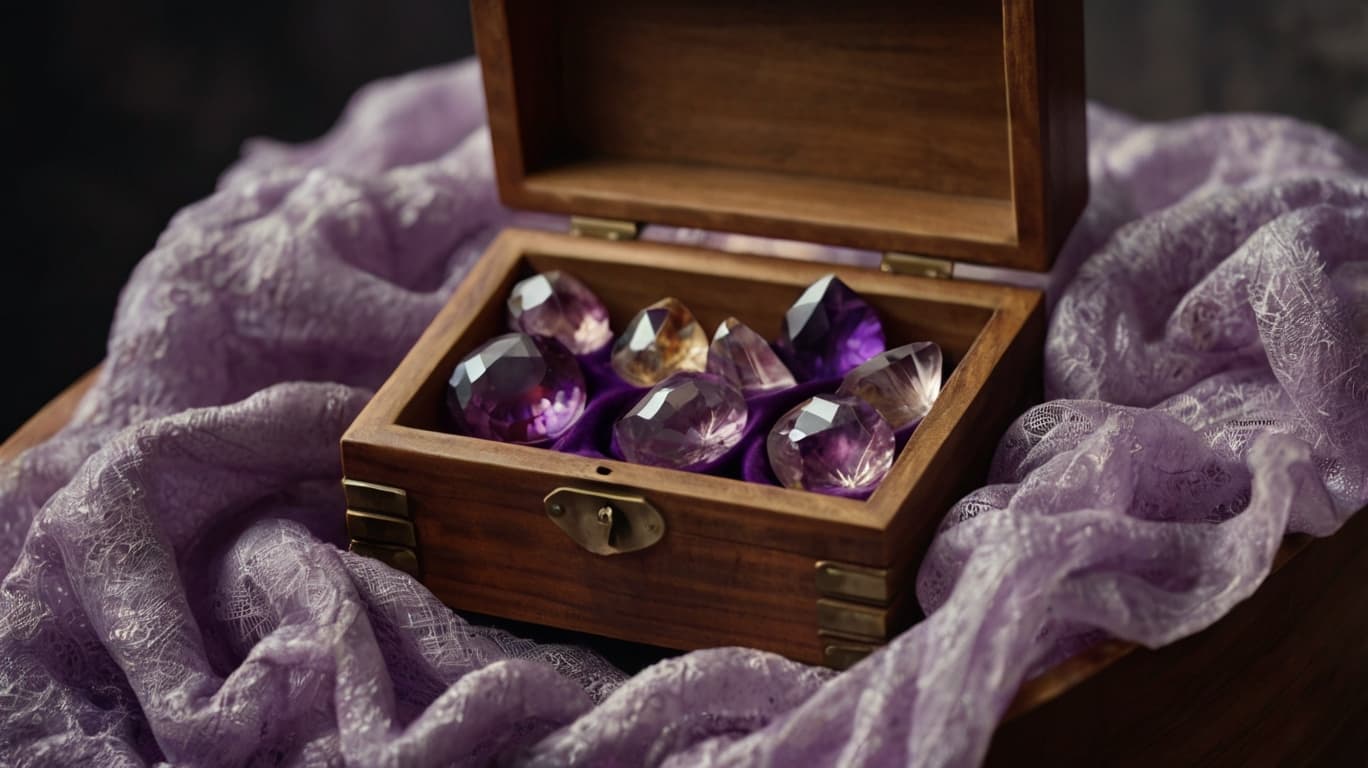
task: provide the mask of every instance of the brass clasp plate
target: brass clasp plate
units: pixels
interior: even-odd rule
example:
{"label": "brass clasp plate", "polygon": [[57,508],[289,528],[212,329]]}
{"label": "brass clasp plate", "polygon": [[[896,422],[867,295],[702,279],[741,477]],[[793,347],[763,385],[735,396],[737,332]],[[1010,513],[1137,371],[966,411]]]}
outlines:
{"label": "brass clasp plate", "polygon": [[590,552],[600,555],[613,555],[642,550],[658,543],[665,533],[665,522],[657,510],[643,497],[591,490],[562,487],[551,492],[544,500],[547,516],[578,544]]}

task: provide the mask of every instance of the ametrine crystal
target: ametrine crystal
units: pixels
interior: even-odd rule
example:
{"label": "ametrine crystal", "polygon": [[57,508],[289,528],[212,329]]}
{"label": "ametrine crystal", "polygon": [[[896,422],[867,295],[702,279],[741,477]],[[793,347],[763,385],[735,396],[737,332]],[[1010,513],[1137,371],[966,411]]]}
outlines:
{"label": "ametrine crystal", "polygon": [[718,327],[708,351],[707,371],[724,379],[746,394],[765,392],[792,387],[796,383],[792,374],[777,356],[763,337],[733,317],[724,321]]}
{"label": "ametrine crystal", "polygon": [[918,342],[899,347],[877,355],[847,374],[837,393],[858,397],[873,406],[896,431],[917,423],[928,413],[940,393],[942,381],[942,351],[934,342]]}
{"label": "ametrine crystal", "polygon": [[747,407],[741,392],[720,378],[706,373],[682,372],[673,375],[647,392],[634,407],[615,424],[614,429],[618,446],[624,458],[634,463],[685,470],[698,469],[722,457],[741,440],[747,423]]}
{"label": "ametrine crystal", "polygon": [[647,307],[637,314],[615,342],[612,353],[612,366],[617,375],[627,383],[642,387],[655,385],[674,373],[684,371],[703,371],[706,365],[708,342],[705,332],[685,305],[673,298],[665,298]]}
{"label": "ametrine crystal", "polygon": [[813,397],[788,412],[773,427],[767,439],[767,450],[770,466],[783,486],[839,496],[861,496],[873,490],[889,471],[894,457],[895,441],[891,427],[868,403],[851,396],[823,394]]}
{"label": "ametrine crystal", "polygon": [[555,338],[574,354],[580,355],[591,353],[603,347],[611,341],[612,337],[607,310],[599,298],[576,278],[559,271],[549,271],[526,279],[516,284],[509,295],[507,303],[511,327],[528,334]]}
{"label": "ametrine crystal", "polygon": [[512,443],[533,444],[549,441],[566,432],[582,414],[586,403],[585,382],[577,361],[556,339],[512,332],[495,338],[477,349],[458,364],[451,375],[447,390],[448,408],[459,431],[472,436]]}
{"label": "ametrine crystal", "polygon": [[881,323],[873,309],[835,275],[827,275],[809,286],[785,314],[777,346],[780,354],[794,375],[803,380],[842,376],[885,349],[885,338]]}

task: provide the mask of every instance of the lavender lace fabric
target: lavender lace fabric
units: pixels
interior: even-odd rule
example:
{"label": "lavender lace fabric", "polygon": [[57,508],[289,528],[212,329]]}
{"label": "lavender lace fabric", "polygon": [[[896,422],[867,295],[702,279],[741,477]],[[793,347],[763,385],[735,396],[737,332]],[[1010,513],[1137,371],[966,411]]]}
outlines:
{"label": "lavender lace fabric", "polygon": [[[950,511],[919,576],[919,595],[931,617],[841,676],[747,649],[717,649],[669,659],[630,678],[590,650],[534,643],[462,620],[406,576],[338,550],[343,541],[337,438],[509,216],[496,202],[476,70],[468,63],[376,84],[360,93],[332,134],[307,147],[253,143],[213,196],[179,213],[125,288],[100,378],[65,431],[0,470],[0,764],[13,765],[462,765],[495,762],[537,765],[972,765],[982,757],[996,722],[1022,679],[1103,633],[1157,646],[1205,628],[1258,587],[1286,530],[1331,535],[1368,497],[1368,160],[1322,130],[1275,117],[1225,117],[1146,126],[1096,108],[1090,114],[1092,202],[1055,273],[1046,357],[1049,402],[1023,415],[1000,443],[989,484]],[[788,255],[860,259],[860,254],[764,244]],[[738,244],[694,232],[666,232],[667,239]]]}

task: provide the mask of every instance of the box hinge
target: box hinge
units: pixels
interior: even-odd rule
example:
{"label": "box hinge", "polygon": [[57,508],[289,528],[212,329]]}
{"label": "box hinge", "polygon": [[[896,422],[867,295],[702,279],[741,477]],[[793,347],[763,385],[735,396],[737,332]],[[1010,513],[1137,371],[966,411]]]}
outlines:
{"label": "box hinge", "polygon": [[845,670],[854,665],[878,649],[878,645],[828,632],[819,632],[819,638],[822,649],[822,659],[825,666],[838,670]]}
{"label": "box hinge", "polygon": [[818,594],[825,597],[852,600],[879,606],[888,606],[892,597],[892,589],[888,570],[828,561],[818,561],[816,565],[815,581]]}
{"label": "box hinge", "polygon": [[895,592],[890,570],[830,561],[818,561],[815,565],[815,583],[818,599],[816,603],[818,636],[824,665],[842,670],[853,665],[883,644],[898,630],[901,613],[894,604]]}
{"label": "box hinge", "polygon": [[639,223],[631,221],[581,216],[571,216],[571,233],[577,236],[602,239],[613,241],[625,241],[637,239],[641,227]]}
{"label": "box hinge", "polygon": [[883,255],[881,269],[886,272],[937,279],[954,279],[954,261],[919,255],[894,252],[887,252]]}
{"label": "box hinge", "polygon": [[411,520],[407,493],[402,489],[343,478],[343,487],[346,500],[346,525],[350,540],[350,552],[373,558],[418,578],[421,570],[417,550],[416,532]]}

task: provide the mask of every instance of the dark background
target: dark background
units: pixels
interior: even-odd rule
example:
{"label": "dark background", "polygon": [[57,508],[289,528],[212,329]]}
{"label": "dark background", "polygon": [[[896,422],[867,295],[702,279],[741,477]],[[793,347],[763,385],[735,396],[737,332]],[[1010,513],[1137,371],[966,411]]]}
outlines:
{"label": "dark background", "polygon": [[[462,0],[279,0],[273,3],[151,0],[54,0],[11,9],[4,84],[14,166],[7,255],[3,258],[0,338],[6,363],[0,395],[0,438],[8,434],[66,385],[99,362],[120,286],[175,210],[208,194],[245,139],[263,135],[289,140],[305,140],[325,132],[355,88],[375,78],[460,58],[471,50],[468,17]],[[1368,146],[1368,4],[1363,0],[1087,0],[1088,76],[1091,98],[1148,118],[1166,118],[1219,109],[1288,112],[1331,127]]]}

